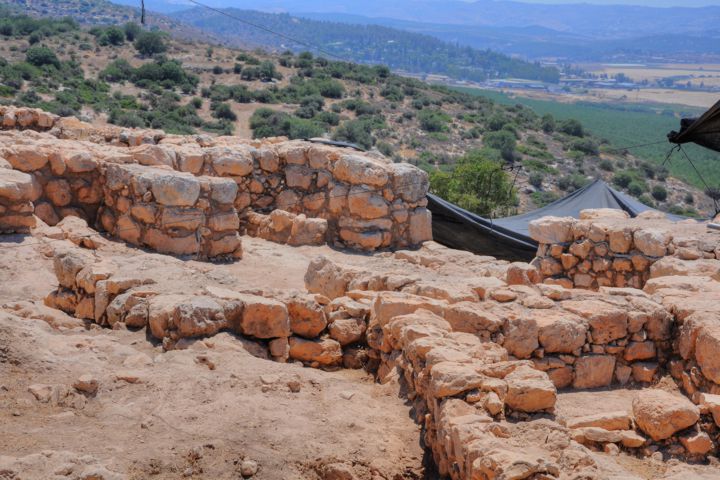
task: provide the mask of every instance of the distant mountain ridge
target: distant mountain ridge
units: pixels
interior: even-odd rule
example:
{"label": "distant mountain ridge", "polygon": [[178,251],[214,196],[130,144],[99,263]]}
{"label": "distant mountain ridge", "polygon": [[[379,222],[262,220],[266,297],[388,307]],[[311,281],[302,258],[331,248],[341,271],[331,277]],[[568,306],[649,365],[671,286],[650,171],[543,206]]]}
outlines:
{"label": "distant mountain ridge", "polygon": [[[431,36],[383,26],[354,24],[306,19],[285,14],[275,14],[249,10],[225,9],[223,11],[237,18],[260,25],[308,44],[319,46],[324,51],[350,61],[363,63],[384,64],[394,69],[415,73],[440,74],[459,79],[481,81],[491,78],[515,77],[550,82],[558,82],[560,73],[555,67],[545,67],[538,64],[517,59],[486,49],[481,50],[446,42]],[[171,14],[172,18],[212,33],[232,44],[255,45],[277,49],[308,50],[307,45],[296,43],[242,23],[235,19],[211,10],[198,7],[193,9]]]}
{"label": "distant mountain ridge", "polygon": [[520,27],[497,27],[457,25],[406,21],[391,18],[367,17],[358,15],[310,12],[296,14],[301,17],[318,20],[333,21],[365,25],[380,25],[433,36],[445,41],[482,49],[489,49],[510,55],[529,59],[559,57],[574,61],[611,61],[620,56],[640,58],[658,55],[720,55],[720,32],[716,29],[691,34],[687,33],[664,33],[630,38],[608,39],[599,39],[591,36],[557,31],[549,28],[535,25]]}
{"label": "distant mountain ridge", "polygon": [[[329,2],[322,0],[203,0],[209,5],[220,8],[228,7],[269,12],[297,14],[304,12],[347,14],[429,23],[499,27],[516,27],[539,26],[557,31],[608,39],[614,39],[677,33],[699,33],[715,30],[720,22],[720,6],[706,7],[678,7],[664,8],[640,6],[575,4],[550,5],[501,0],[479,0],[472,2],[456,0],[443,1],[423,0],[362,0],[336,0]],[[183,0],[148,0],[148,8],[166,8],[177,9]],[[133,0],[118,0],[124,3]]]}

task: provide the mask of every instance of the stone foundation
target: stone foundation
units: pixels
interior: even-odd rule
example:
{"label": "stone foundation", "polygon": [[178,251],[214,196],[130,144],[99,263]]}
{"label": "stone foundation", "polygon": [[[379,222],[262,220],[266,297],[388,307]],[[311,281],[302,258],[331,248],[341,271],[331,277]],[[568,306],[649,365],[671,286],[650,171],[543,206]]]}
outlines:
{"label": "stone foundation", "polygon": [[194,255],[199,258],[217,258],[225,255],[237,258],[242,256],[241,242],[238,232],[240,224],[238,214],[233,205],[237,191],[237,184],[230,179],[210,177],[197,177],[187,174],[172,172],[160,168],[126,165],[108,164],[105,172],[104,195],[105,202],[99,217],[101,223],[108,232],[130,244],[146,246],[157,252],[181,255]]}
{"label": "stone foundation", "polygon": [[720,232],[707,229],[705,224],[690,220],[678,223],[670,221],[661,212],[645,212],[633,220],[623,212],[615,210],[587,210],[582,212],[580,221],[569,217],[546,217],[530,223],[530,235],[540,244],[535,262],[545,283],[556,284],[571,288],[628,287],[641,289],[650,277],[654,263],[665,257],[673,257],[683,260],[711,260],[720,259]]}
{"label": "stone foundation", "polygon": [[[77,216],[131,243],[144,245],[166,253],[187,254],[198,249],[210,257],[233,252],[227,234],[230,228],[295,245],[323,243],[364,250],[415,246],[431,238],[430,215],[427,205],[428,174],[410,165],[392,163],[383,157],[301,141],[268,140],[247,142],[234,137],[187,137],[167,135],[158,131],[120,129],[115,127],[96,128],[73,119],[50,119],[38,110],[3,110],[4,118],[29,118],[12,125],[26,130],[0,132],[0,165],[29,174],[33,187],[23,197],[25,211],[31,201],[36,215],[51,227],[67,216]],[[27,177],[5,172],[2,179],[9,184],[27,184]],[[171,232],[173,216],[192,216]],[[29,222],[16,218],[0,219],[9,226]],[[199,188],[202,192],[190,203],[186,196]],[[164,191],[165,199],[157,199],[157,192]],[[47,134],[30,128],[51,129]]]}

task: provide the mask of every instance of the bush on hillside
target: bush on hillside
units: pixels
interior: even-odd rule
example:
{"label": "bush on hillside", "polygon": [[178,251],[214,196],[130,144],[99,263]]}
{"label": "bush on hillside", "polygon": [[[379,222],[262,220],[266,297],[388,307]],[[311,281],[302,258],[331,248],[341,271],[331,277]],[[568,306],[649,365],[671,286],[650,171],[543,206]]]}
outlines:
{"label": "bush on hillside", "polygon": [[516,204],[517,198],[508,175],[502,168],[501,163],[490,159],[480,151],[471,151],[459,159],[455,169],[449,173],[437,170],[432,172],[430,176],[431,191],[439,196],[468,210],[484,216],[489,216],[493,214],[504,215]]}
{"label": "bush on hillside", "polygon": [[141,54],[147,56],[151,56],[165,52],[167,50],[167,46],[164,41],[163,34],[159,32],[141,31],[137,36],[133,44],[136,50]]}
{"label": "bush on hillside", "polygon": [[54,52],[49,47],[42,45],[44,46],[31,46],[26,52],[26,62],[37,67],[41,67],[47,65],[53,66],[59,69],[60,67],[60,61]]}

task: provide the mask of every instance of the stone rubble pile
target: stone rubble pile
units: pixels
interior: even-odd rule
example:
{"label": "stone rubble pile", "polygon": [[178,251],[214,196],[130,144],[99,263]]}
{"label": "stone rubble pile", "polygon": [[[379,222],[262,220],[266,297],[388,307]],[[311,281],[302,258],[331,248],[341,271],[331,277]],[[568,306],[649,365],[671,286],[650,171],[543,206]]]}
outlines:
{"label": "stone rubble pile", "polygon": [[568,288],[631,287],[640,290],[650,277],[652,265],[662,257],[675,257],[684,260],[720,259],[720,232],[707,229],[705,224],[690,220],[678,223],[668,220],[661,212],[644,212],[635,219],[629,219],[623,211],[599,209],[582,211],[579,220],[568,217],[545,217],[530,223],[529,230],[531,237],[540,243],[535,263],[545,282],[564,286]]}
{"label": "stone rubble pile", "polygon": [[[304,141],[282,141],[275,139],[248,142],[234,137],[174,136],[155,131],[119,129],[115,127],[96,128],[71,118],[56,120],[51,132],[37,132],[29,129],[0,131],[0,165],[29,175],[31,188],[27,187],[28,177],[1,170],[0,181],[4,192],[0,200],[3,209],[29,210],[32,201],[35,215],[51,227],[70,214],[111,232],[130,231],[127,237],[154,248],[157,242],[169,247],[159,251],[182,254],[192,250],[188,235],[171,235],[177,245],[164,241],[142,241],[145,225],[151,232],[161,228],[147,211],[141,219],[115,207],[119,195],[129,201],[119,200],[121,208],[155,201],[141,198],[147,192],[146,181],[131,193],[109,175],[125,179],[163,178],[165,194],[185,203],[166,207],[203,211],[204,218],[235,208],[240,222],[236,230],[295,245],[327,242],[337,246],[368,250],[418,245],[432,236],[427,200],[428,178],[426,173],[410,165],[393,163],[383,157]],[[5,229],[24,228],[31,221],[0,213],[0,221]],[[208,238],[206,222],[190,219],[183,229],[203,238]],[[186,201],[198,184],[207,192],[209,183],[215,198],[198,198],[199,206]],[[217,234],[236,221],[228,220],[221,230],[211,228],[214,241],[218,242]],[[116,224],[121,218],[126,225],[121,227]],[[268,219],[274,209],[281,212]],[[233,252],[226,245],[222,253]],[[173,191],[177,188],[190,188],[186,191]],[[228,183],[236,184],[233,193]],[[223,194],[216,194],[223,184]],[[210,199],[212,206],[203,206]]]}

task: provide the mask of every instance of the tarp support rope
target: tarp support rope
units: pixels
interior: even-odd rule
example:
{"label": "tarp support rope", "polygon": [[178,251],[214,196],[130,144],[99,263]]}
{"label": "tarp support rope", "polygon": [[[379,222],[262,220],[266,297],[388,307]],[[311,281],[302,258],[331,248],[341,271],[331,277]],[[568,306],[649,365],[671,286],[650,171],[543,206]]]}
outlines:
{"label": "tarp support rope", "polygon": [[690,164],[695,172],[698,176],[706,189],[706,193],[713,201],[716,215],[720,213],[720,209],[718,207],[718,200],[711,195],[712,188],[708,185],[704,178],[696,167],[694,163],[689,156],[685,150],[682,145],[678,144],[679,149]]}

